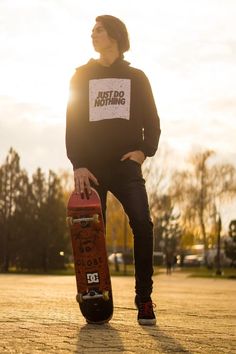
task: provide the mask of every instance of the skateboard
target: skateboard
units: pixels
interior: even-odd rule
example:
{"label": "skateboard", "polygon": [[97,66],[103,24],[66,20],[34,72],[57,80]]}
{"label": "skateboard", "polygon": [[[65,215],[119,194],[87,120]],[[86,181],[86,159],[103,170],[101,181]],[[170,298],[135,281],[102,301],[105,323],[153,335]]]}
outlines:
{"label": "skateboard", "polygon": [[92,323],[99,324],[108,322],[111,318],[113,313],[113,303],[111,283],[106,249],[105,236],[105,231],[100,200],[99,196],[95,189],[92,189],[92,194],[83,198],[78,194],[74,192],[70,196],[67,207],[67,222],[69,226],[73,251],[77,291],[76,299],[79,304],[81,312],[88,323]]}

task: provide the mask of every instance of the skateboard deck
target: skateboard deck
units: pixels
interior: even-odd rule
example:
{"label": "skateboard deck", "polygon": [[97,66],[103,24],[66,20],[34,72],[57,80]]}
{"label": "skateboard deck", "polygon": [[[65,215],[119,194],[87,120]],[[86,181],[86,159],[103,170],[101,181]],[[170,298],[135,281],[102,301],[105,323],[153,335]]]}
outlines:
{"label": "skateboard deck", "polygon": [[113,304],[111,283],[106,249],[105,236],[105,232],[100,199],[98,193],[92,188],[92,193],[87,200],[86,195],[83,199],[80,195],[73,192],[69,199],[67,209],[67,220],[70,230],[74,261],[77,290],[77,294],[76,299],[79,304],[81,312],[88,323],[103,323],[107,322],[111,319],[113,312]]}

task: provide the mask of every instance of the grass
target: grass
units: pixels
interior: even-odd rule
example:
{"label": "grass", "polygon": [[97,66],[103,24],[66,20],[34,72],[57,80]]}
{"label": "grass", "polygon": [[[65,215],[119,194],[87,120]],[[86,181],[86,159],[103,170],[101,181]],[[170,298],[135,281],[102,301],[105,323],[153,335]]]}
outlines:
{"label": "grass", "polygon": [[183,268],[182,268],[179,270],[183,273],[187,273],[189,277],[194,277],[222,279],[236,279],[236,268],[222,268],[222,273],[221,275],[217,275],[216,273],[216,269],[209,269],[205,267],[188,267],[190,268],[185,267]]}
{"label": "grass", "polygon": [[8,272],[2,274],[6,274],[25,275],[56,275],[61,276],[70,275],[74,275],[74,269],[68,268],[70,269],[65,269],[51,270],[44,272],[41,270],[18,270],[14,268],[10,268]]}
{"label": "grass", "polygon": [[[222,268],[222,275],[216,275],[216,269],[209,269],[205,267],[184,267],[182,268],[178,268],[174,271],[183,273],[190,277],[210,278],[215,279],[236,279],[236,268]],[[24,270],[20,271],[13,268],[9,270],[8,274],[21,274],[40,275],[44,275],[67,276],[75,276],[74,268],[70,266],[66,269],[56,270],[50,270],[45,273],[42,271],[30,271]],[[113,264],[109,266],[111,276],[134,276],[134,265],[127,265],[125,269],[123,263],[119,267],[119,271],[117,272]],[[165,267],[154,267],[154,275],[162,274],[166,272]]]}
{"label": "grass", "polygon": [[[40,275],[51,275],[64,276],[68,276],[75,275],[74,268],[71,264],[67,269],[48,270],[47,272],[43,272],[42,270],[18,270],[15,268],[10,268],[8,273],[6,274],[19,274]],[[123,264],[119,265],[119,271],[116,271],[114,265],[110,263],[109,268],[111,276],[134,276],[134,265],[128,265],[127,264],[126,269]],[[159,268],[155,267],[154,272],[155,275],[159,273]]]}

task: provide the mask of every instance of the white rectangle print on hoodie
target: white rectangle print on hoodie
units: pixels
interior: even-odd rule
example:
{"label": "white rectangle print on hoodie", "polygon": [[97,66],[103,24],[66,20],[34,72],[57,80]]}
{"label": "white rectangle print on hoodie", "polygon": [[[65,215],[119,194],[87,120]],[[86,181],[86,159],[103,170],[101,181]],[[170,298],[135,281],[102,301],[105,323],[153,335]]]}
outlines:
{"label": "white rectangle print on hoodie", "polygon": [[99,121],[107,119],[115,119],[119,118],[129,120],[130,118],[130,107],[131,85],[131,79],[105,78],[103,79],[94,79],[89,81],[89,122]]}

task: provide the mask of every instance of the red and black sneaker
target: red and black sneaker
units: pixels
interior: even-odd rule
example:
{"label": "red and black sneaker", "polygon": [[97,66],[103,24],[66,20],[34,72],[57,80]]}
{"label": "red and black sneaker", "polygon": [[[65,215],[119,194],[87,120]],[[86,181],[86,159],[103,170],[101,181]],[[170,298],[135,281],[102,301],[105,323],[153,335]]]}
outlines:
{"label": "red and black sneaker", "polygon": [[138,323],[141,325],[156,325],[156,318],[154,313],[155,303],[154,305],[150,297],[148,298],[143,299],[136,295],[135,299],[135,303],[138,310]]}

